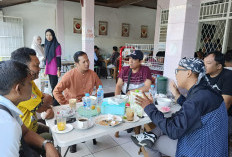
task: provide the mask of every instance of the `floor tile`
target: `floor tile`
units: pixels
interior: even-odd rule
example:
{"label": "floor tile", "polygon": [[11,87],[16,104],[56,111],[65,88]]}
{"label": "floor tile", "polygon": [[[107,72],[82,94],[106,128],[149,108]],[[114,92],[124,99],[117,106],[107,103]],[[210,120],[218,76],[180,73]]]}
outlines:
{"label": "floor tile", "polygon": [[94,146],[92,140],[87,141],[85,144],[87,146],[91,153],[95,153],[100,151],[114,147],[118,145],[108,134],[107,136],[103,136],[99,138],[95,139],[97,140],[97,144],[95,145]]}
{"label": "floor tile", "polygon": [[[67,157],[78,157],[76,156],[80,157],[88,155],[91,155],[91,153],[86,145],[82,143],[78,144],[77,145],[77,152],[75,153],[70,153],[68,150]],[[67,149],[67,147],[65,147],[61,149],[62,155],[62,157]]]}
{"label": "floor tile", "polygon": [[130,142],[132,142],[131,138],[130,138],[132,134],[133,136],[134,132],[130,133],[128,133],[125,131],[120,131],[119,134],[119,138],[116,138],[114,135],[115,133],[110,134],[110,135],[119,145],[124,144]]}
{"label": "floor tile", "polygon": [[101,79],[103,86],[104,93],[115,92],[116,83],[115,79]]}
{"label": "floor tile", "polygon": [[82,156],[83,157],[94,157],[91,153],[90,155]]}
{"label": "floor tile", "polygon": [[127,143],[120,145],[124,151],[125,151],[132,157],[143,157],[143,156],[142,152],[140,155],[138,155],[139,147],[132,142],[128,142],[130,143]]}
{"label": "floor tile", "polygon": [[95,157],[120,157],[118,156],[123,157],[130,157],[130,155],[126,152],[119,146],[117,146],[115,147],[101,151],[93,154],[94,156]]}

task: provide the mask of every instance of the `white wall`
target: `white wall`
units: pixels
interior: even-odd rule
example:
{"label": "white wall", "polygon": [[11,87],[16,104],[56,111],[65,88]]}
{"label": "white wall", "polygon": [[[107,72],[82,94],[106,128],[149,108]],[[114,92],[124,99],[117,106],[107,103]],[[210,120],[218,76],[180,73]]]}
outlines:
{"label": "white wall", "polygon": [[7,16],[21,17],[23,18],[24,38],[24,45],[30,47],[34,35],[38,35],[42,37],[42,43],[44,43],[45,35],[45,31],[48,27],[49,28],[55,29],[55,5],[51,4],[39,3],[34,2],[30,3],[27,3],[15,6],[4,8],[3,11],[4,15]]}
{"label": "white wall", "polygon": [[[118,8],[120,9],[99,6],[95,6],[95,43],[100,49],[101,53],[105,54],[108,53],[112,53],[112,46],[122,46],[126,43],[143,43],[152,44],[154,40],[155,22],[155,9],[150,9],[139,7],[130,6],[126,7]],[[74,34],[72,26],[73,22],[73,18],[81,18],[81,7],[80,3],[70,2],[65,1],[64,4],[65,30],[66,52],[73,54],[76,50],[81,50],[81,34]],[[108,21],[108,36],[103,36],[98,34],[99,21]],[[129,37],[121,37],[121,31],[122,23],[130,23],[130,33]],[[148,38],[144,39],[140,38],[140,33],[141,25],[148,25]]]}
{"label": "white wall", "polygon": [[[112,51],[112,46],[122,46],[126,43],[143,43],[150,44],[154,43],[155,21],[156,14],[156,10],[141,7],[131,6],[123,7],[119,9],[99,6],[95,6],[95,45],[99,46],[102,54],[111,53]],[[56,30],[56,7],[56,3],[32,2],[33,3],[20,4],[20,5],[4,8],[3,11],[5,16],[13,16],[22,17],[24,21],[24,30],[25,46],[30,46],[32,39],[34,35],[40,35],[44,41],[44,33],[47,28],[51,28]],[[63,49],[63,54],[64,58],[72,59],[73,54],[77,51],[81,49],[81,34],[73,34],[73,18],[81,18],[81,7],[80,3],[65,1],[64,4],[64,13],[65,33],[65,49]],[[108,36],[98,36],[98,29],[99,21],[108,21]],[[130,33],[129,37],[121,37],[121,31],[122,23],[130,23]],[[148,25],[148,38],[144,39],[140,38],[141,25]]]}

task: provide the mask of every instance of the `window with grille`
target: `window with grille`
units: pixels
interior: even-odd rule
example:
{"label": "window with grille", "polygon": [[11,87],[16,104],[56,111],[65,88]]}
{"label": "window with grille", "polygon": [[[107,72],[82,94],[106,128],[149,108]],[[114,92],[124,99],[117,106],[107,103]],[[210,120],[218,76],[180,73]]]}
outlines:
{"label": "window with grille", "polygon": [[23,38],[23,22],[22,18],[10,17],[3,16],[3,17],[0,21],[0,58],[1,56],[0,60],[3,60],[8,59],[11,53],[11,52],[24,45]]}
{"label": "window with grille", "polygon": [[200,16],[200,20],[205,19],[217,18],[226,17],[227,15],[228,8],[229,4],[229,0],[215,0],[217,1],[212,1],[204,3],[201,3]]}
{"label": "window with grille", "polygon": [[232,11],[231,7],[229,10],[229,4],[232,2],[229,0],[213,0],[209,2],[202,2],[201,4],[199,22],[199,31],[197,43],[197,50],[201,49],[205,53],[216,50],[220,51],[224,51],[226,50],[222,50],[223,45],[225,41],[223,41],[224,39],[225,34],[226,22],[229,17],[227,15],[231,16],[230,14]]}
{"label": "window with grille", "polygon": [[202,49],[202,51],[207,53],[211,51],[222,51],[223,39],[225,29],[225,25],[226,21],[224,20],[213,20],[215,21],[210,21],[200,22],[200,35],[198,39],[198,49]]}
{"label": "window with grille", "polygon": [[169,10],[162,10],[161,12],[161,16],[160,29],[159,38],[159,42],[166,42],[167,31],[168,19]]}

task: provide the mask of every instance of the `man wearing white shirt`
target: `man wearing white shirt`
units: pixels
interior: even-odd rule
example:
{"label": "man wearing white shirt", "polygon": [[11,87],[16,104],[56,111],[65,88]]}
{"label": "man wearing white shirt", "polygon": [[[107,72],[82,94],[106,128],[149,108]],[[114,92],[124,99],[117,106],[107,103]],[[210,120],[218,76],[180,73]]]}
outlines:
{"label": "man wearing white shirt", "polygon": [[20,101],[24,101],[30,99],[32,89],[31,84],[31,75],[29,70],[27,66],[21,63],[14,61],[6,61],[0,62],[0,127],[1,125],[0,134],[0,151],[1,157],[14,157],[19,156],[19,152],[21,136],[28,145],[40,148],[44,148],[46,152],[46,157],[53,157],[51,156],[57,157],[59,156],[55,148],[50,142],[45,140],[37,134],[32,131],[28,130],[21,120],[22,119],[18,116],[23,113],[16,107]]}

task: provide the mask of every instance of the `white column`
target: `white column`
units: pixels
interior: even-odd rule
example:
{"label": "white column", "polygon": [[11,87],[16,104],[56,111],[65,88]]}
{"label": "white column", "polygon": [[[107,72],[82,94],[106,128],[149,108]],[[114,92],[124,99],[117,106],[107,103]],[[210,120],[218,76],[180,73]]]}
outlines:
{"label": "white column", "polygon": [[168,28],[167,32],[166,49],[165,57],[164,70],[164,75],[170,78],[175,80],[175,68],[177,68],[179,60],[183,57],[193,57],[196,48],[196,44],[198,31],[198,22],[200,11],[200,4],[201,0],[170,0],[169,9],[169,13]]}
{"label": "white column", "polygon": [[[230,13],[230,11],[227,11],[227,16],[225,28],[225,31],[223,39],[222,52],[224,55],[226,53],[227,49],[229,36],[230,32],[231,20],[229,19]],[[229,0],[229,3],[228,8],[231,8],[231,0]]]}
{"label": "white column", "polygon": [[90,61],[90,69],[94,70],[94,0],[83,0],[82,9],[82,51],[86,52]]}
{"label": "white column", "polygon": [[56,36],[58,41],[61,45],[62,51],[62,57],[63,59],[63,55],[64,57],[66,52],[64,52],[65,48],[65,44],[64,31],[64,1],[62,0],[57,0],[56,9]]}

